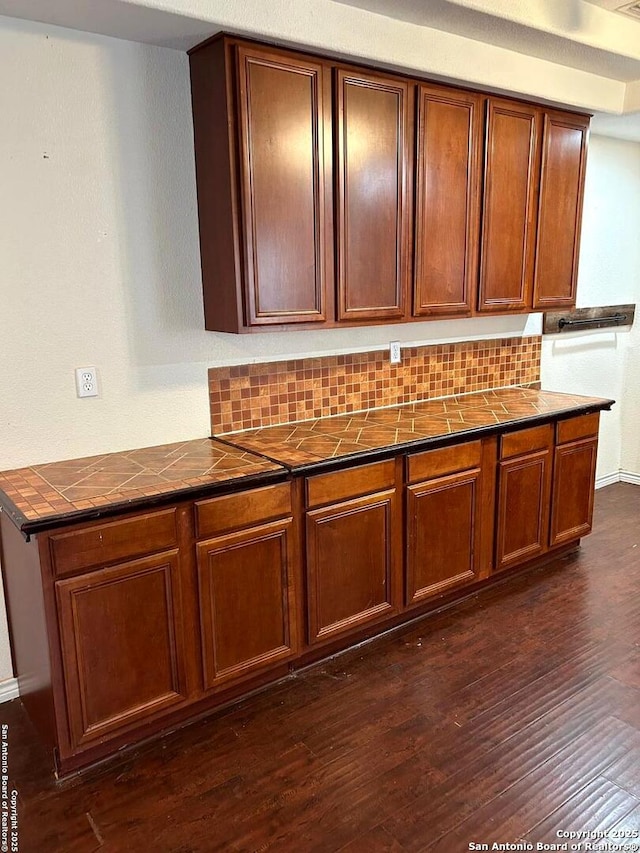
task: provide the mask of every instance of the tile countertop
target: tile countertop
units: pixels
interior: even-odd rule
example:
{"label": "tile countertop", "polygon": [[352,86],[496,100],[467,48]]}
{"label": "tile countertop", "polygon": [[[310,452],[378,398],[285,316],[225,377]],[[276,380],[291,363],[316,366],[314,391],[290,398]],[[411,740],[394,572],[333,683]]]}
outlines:
{"label": "tile countertop", "polygon": [[235,446],[261,454],[298,472],[327,468],[350,457],[382,458],[404,448],[442,442],[451,436],[494,432],[506,425],[522,426],[524,422],[542,422],[563,414],[578,414],[611,408],[613,400],[522,388],[506,388],[406,404],[347,415],[334,416],[285,425],[260,428],[222,435],[216,437]]}
{"label": "tile countertop", "polygon": [[265,458],[208,438],[35,466],[0,473],[0,506],[24,534],[33,533],[61,525],[173,500],[182,497],[186,498],[285,477],[287,473],[284,467]]}
{"label": "tile countertop", "polygon": [[59,526],[173,501],[242,488],[286,477],[289,472],[303,472],[334,467],[347,460],[361,461],[389,456],[399,450],[443,442],[451,437],[494,432],[503,426],[540,422],[564,414],[577,414],[611,408],[612,400],[519,388],[507,388],[419,402],[285,425],[260,428],[215,437],[60,462],[0,472],[0,506],[25,535]]}

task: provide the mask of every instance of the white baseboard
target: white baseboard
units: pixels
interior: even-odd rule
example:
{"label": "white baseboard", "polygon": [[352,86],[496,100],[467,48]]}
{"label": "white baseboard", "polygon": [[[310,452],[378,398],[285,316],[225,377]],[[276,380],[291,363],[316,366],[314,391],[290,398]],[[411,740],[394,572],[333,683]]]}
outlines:
{"label": "white baseboard", "polygon": [[614,484],[620,481],[621,477],[619,472],[614,472],[614,473],[606,475],[596,478],[595,485],[596,490],[606,486]]}
{"label": "white baseboard", "polygon": [[617,472],[596,478],[595,487],[597,489],[619,482],[623,482],[638,485],[640,485],[640,474],[623,470],[622,469]]}
{"label": "white baseboard", "polygon": [[622,470],[620,470],[619,474],[619,478],[621,482],[629,483],[637,485],[640,485],[640,474]]}
{"label": "white baseboard", "polygon": [[6,702],[16,698],[19,696],[18,682],[16,678],[10,678],[0,682],[0,703]]}

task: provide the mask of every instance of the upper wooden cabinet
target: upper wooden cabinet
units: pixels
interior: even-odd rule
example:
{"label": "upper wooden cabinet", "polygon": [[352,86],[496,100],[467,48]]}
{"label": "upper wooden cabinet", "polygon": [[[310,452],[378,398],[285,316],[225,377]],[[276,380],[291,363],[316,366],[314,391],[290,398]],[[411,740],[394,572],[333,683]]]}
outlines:
{"label": "upper wooden cabinet", "polygon": [[589,118],[563,113],[549,112],[544,114],[544,124],[536,256],[535,263],[533,307],[541,310],[575,305],[577,269]]}
{"label": "upper wooden cabinet", "polygon": [[331,168],[331,93],[330,68],[308,57],[219,38],[191,55],[191,71],[205,317],[206,329],[236,332],[252,327],[325,321],[333,312],[333,258]]}
{"label": "upper wooden cabinet", "polygon": [[550,309],[574,305],[589,117],[430,83],[222,35],[191,51],[191,70],[202,267],[206,329],[245,333],[268,328],[324,328],[352,323],[365,324]]}
{"label": "upper wooden cabinet", "polygon": [[404,315],[409,281],[412,165],[411,147],[413,85],[396,79],[338,69],[336,73],[337,119],[337,202],[338,317],[342,320],[402,319]]}
{"label": "upper wooden cabinet", "polygon": [[474,308],[478,267],[478,233],[480,217],[483,116],[483,96],[473,93],[422,84],[418,90],[415,266],[413,315],[417,317],[470,314]]}
{"label": "upper wooden cabinet", "polygon": [[537,190],[538,186],[538,149],[540,133],[540,113],[534,106],[490,98],[487,105],[485,169],[479,298],[478,307],[480,311],[518,311],[530,309],[534,258]]}

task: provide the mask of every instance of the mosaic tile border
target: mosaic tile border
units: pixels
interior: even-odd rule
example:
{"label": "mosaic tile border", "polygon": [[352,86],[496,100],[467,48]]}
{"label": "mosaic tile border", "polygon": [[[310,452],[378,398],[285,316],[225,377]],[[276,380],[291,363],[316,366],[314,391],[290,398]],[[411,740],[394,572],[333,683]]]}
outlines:
{"label": "mosaic tile border", "polygon": [[541,335],[403,348],[401,365],[390,365],[387,350],[275,362],[211,368],[209,372],[209,392],[212,435],[347,413],[439,397],[509,386],[530,385],[540,382]]}

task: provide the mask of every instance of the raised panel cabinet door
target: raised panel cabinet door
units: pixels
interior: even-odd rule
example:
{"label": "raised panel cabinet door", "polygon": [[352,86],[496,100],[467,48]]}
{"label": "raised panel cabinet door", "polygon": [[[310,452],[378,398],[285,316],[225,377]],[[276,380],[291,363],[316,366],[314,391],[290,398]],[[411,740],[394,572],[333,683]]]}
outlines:
{"label": "raised panel cabinet door", "polygon": [[413,315],[418,316],[470,314],[475,306],[478,268],[481,189],[481,156],[483,140],[483,96],[458,90],[422,85],[418,88],[418,118],[414,287]]}
{"label": "raised panel cabinet door", "polygon": [[202,542],[197,544],[197,557],[205,687],[209,689],[246,677],[292,657],[297,651],[296,609],[292,546],[292,518],[287,518]]}
{"label": "raised panel cabinet door", "polygon": [[55,584],[59,615],[65,687],[67,698],[71,741],[74,748],[118,733],[123,729],[186,701],[180,595],[178,550],[173,551],[90,572]]}
{"label": "raised panel cabinet door", "polygon": [[574,306],[576,297],[576,285],[589,121],[588,117],[553,112],[544,114],[542,157],[533,307],[542,310],[553,307]]}
{"label": "raised panel cabinet door", "polygon": [[343,320],[402,318],[405,314],[410,264],[411,205],[410,184],[412,179],[411,148],[411,114],[410,92],[413,88],[409,83],[389,78],[337,70],[337,193],[338,319]]}
{"label": "raised panel cabinet door", "polygon": [[396,533],[394,521],[395,490],[391,489],[361,498],[349,500],[307,513],[306,525],[307,539],[307,575],[309,642],[317,643],[379,619],[386,614],[391,615],[396,609],[394,574],[396,570],[394,540]]}
{"label": "raised panel cabinet door", "polygon": [[483,312],[520,311],[531,309],[538,185],[540,112],[534,107],[489,97],[487,111],[483,214],[481,246],[479,299],[478,310]]}
{"label": "raised panel cabinet door", "polygon": [[479,526],[476,521],[478,508],[480,469],[471,469],[461,473],[438,478],[407,487],[407,519],[408,527],[406,604],[414,604],[453,587],[476,580],[476,553],[479,549]]}
{"label": "raised panel cabinet door", "polygon": [[593,512],[597,447],[597,438],[590,438],[557,446],[555,450],[550,535],[550,545],[554,546],[577,539],[591,531]]}
{"label": "raised panel cabinet door", "polygon": [[498,491],[498,512],[496,546],[496,568],[501,569],[518,564],[541,554],[547,549],[548,537],[551,463],[551,451],[546,449],[537,452],[499,462]]}
{"label": "raised panel cabinet door", "polygon": [[246,307],[249,325],[322,321],[326,319],[326,296],[333,286],[331,230],[331,123],[329,94],[330,72],[319,62],[293,55],[239,46],[237,52],[239,103],[241,199],[244,226]]}

